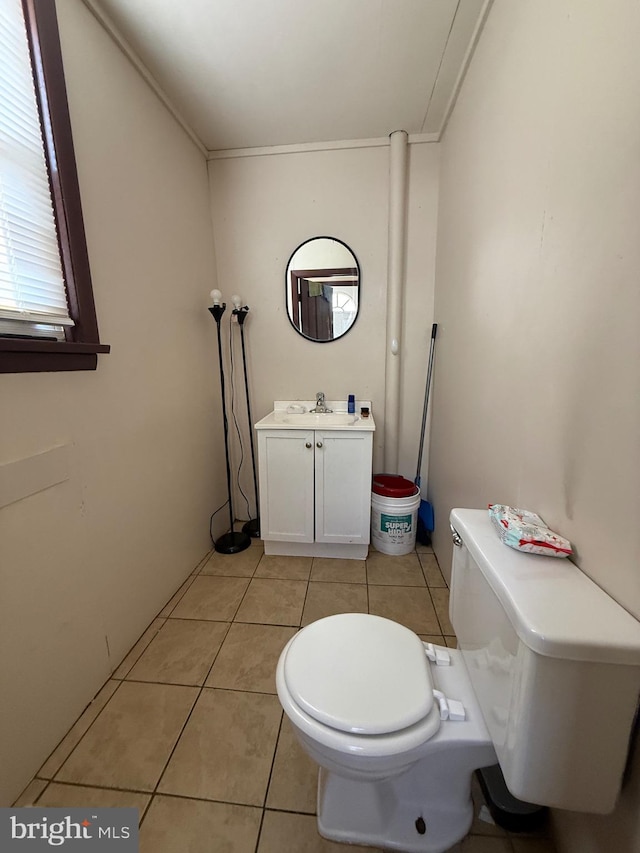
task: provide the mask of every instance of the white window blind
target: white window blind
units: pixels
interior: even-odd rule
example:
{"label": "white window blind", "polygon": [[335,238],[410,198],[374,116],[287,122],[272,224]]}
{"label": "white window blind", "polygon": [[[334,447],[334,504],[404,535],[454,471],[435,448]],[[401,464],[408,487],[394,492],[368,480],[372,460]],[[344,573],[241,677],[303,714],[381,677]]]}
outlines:
{"label": "white window blind", "polygon": [[39,117],[24,19],[20,0],[2,0],[0,7],[0,334],[56,334],[63,337],[61,327],[73,325],[69,314]]}

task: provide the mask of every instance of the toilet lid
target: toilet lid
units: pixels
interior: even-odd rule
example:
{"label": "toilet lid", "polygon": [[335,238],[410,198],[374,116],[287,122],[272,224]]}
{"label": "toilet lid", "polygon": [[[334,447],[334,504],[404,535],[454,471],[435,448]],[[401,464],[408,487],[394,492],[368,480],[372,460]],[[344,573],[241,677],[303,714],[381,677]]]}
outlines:
{"label": "toilet lid", "polygon": [[348,613],[327,617],[310,624],[297,634],[290,645],[284,663],[284,678],[291,697],[302,710],[321,723],[341,731],[372,735],[399,731],[418,722],[428,714],[433,704],[431,675],[422,642],[412,631],[390,620],[367,614]]}

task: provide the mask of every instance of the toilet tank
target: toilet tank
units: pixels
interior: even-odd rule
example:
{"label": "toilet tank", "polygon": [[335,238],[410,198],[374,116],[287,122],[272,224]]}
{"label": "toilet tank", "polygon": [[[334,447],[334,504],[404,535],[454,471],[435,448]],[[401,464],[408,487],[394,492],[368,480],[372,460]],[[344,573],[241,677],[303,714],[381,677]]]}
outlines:
{"label": "toilet tank", "polygon": [[455,535],[450,602],[450,616],[468,672],[493,741],[506,784],[513,795],[528,802],[579,811],[607,813],[614,808],[621,784],[640,691],[640,623],[568,560],[521,553],[502,544],[485,510],[453,509],[450,520]]}

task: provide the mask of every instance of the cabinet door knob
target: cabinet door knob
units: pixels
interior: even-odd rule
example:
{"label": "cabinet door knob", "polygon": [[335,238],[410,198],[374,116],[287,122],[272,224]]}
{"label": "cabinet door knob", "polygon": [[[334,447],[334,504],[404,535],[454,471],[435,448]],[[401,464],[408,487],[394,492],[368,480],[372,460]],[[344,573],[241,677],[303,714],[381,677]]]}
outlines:
{"label": "cabinet door knob", "polygon": [[308,442],[306,442],[305,447],[308,449],[312,447],[312,443]]}
{"label": "cabinet door knob", "polygon": [[321,441],[317,442],[316,446],[318,447],[316,448],[322,448],[323,445]]}

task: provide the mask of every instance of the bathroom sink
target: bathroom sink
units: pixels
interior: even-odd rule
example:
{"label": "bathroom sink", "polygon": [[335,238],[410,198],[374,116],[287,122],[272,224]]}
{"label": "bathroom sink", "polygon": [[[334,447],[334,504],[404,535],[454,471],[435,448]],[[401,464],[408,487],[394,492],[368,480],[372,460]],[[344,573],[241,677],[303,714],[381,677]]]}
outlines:
{"label": "bathroom sink", "polygon": [[[275,401],[274,410],[255,424],[255,429],[281,429],[290,430],[294,429],[341,430],[361,430],[374,432],[375,428],[374,420],[371,414],[364,419],[360,414],[349,413],[342,409],[343,401],[327,401],[327,405],[333,412],[319,413],[310,411],[315,405],[315,401],[305,400],[292,401]],[[370,401],[361,401],[360,406],[370,409],[371,405]]]}
{"label": "bathroom sink", "polygon": [[358,415],[341,412],[325,413],[314,413],[308,412],[300,414],[295,413],[291,414],[289,413],[278,415],[276,419],[287,424],[303,427],[317,427],[321,428],[328,425],[335,426],[350,426],[360,419]]}

